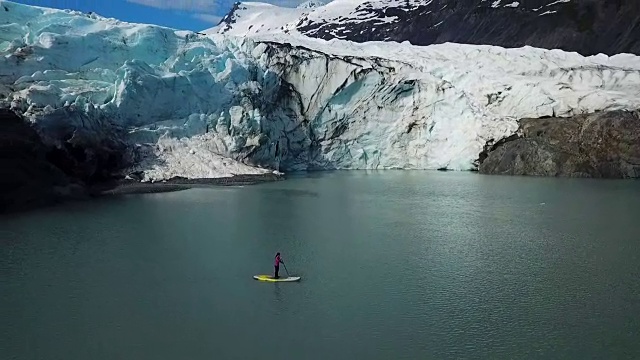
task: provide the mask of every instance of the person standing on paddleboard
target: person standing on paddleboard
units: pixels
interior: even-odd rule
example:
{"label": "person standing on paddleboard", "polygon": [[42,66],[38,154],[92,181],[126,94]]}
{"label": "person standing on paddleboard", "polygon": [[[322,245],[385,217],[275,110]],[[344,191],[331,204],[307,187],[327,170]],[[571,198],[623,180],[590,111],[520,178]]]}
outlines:
{"label": "person standing on paddleboard", "polygon": [[274,268],[275,271],[274,278],[277,279],[279,278],[279,267],[280,263],[284,263],[279,252],[278,251],[275,257]]}

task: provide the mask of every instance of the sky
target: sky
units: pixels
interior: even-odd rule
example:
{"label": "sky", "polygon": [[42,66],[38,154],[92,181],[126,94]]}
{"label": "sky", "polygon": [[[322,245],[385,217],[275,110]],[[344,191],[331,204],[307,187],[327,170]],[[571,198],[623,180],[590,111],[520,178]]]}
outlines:
{"label": "sky", "polygon": [[[215,26],[224,15],[229,12],[236,0],[9,0],[19,3],[63,9],[70,9],[85,12],[94,12],[101,16],[108,17],[130,22],[155,24],[180,29],[198,31]],[[252,0],[270,3],[277,5],[293,7],[307,0]]]}

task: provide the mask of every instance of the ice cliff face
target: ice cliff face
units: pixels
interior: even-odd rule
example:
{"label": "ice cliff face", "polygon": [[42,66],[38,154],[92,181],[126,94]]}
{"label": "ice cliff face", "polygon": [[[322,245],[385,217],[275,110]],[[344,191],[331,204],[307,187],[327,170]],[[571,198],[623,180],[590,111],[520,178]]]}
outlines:
{"label": "ice cliff face", "polygon": [[623,52],[640,54],[640,2],[619,0],[530,0],[524,1],[494,0],[335,0],[325,5],[304,11],[271,6],[267,9],[262,4],[252,2],[238,3],[222,21],[220,25],[209,31],[238,35],[272,32],[295,32],[308,36],[327,40],[340,39],[358,42],[381,41],[409,42],[415,45],[429,45],[449,42],[514,47],[529,46],[578,52],[584,55],[603,53],[611,55]]}
{"label": "ice cliff face", "polygon": [[[182,143],[171,144],[173,138],[187,138],[205,134],[219,123],[229,124],[243,116],[250,116],[252,122],[259,118],[251,112],[243,114],[244,103],[256,95],[256,66],[231,44],[219,43],[192,33],[145,25],[130,24],[81,13],[32,7],[1,1],[0,48],[0,94],[6,105],[18,110],[35,125],[46,143],[77,154],[78,161],[92,163],[91,159],[113,153],[118,155],[112,161],[115,167],[145,163],[147,176],[161,178],[182,175],[186,176],[213,177],[233,175],[233,171],[262,173],[266,170],[249,167],[227,159],[201,161],[203,153],[195,154],[195,148],[188,148],[180,159],[167,153],[185,151]],[[219,152],[238,153],[244,145],[236,137],[225,143],[230,147]],[[171,145],[159,148],[155,145],[163,134],[168,137],[162,141]]]}
{"label": "ice cliff face", "polygon": [[[307,165],[316,168],[429,168],[470,169],[477,154],[487,140],[504,136],[514,131],[517,126],[516,119],[524,117],[564,116],[601,110],[637,108],[640,103],[640,64],[637,57],[629,56],[583,58],[575,54],[529,48],[507,50],[494,47],[481,47],[447,44],[424,48],[385,43],[356,44],[339,41],[327,42],[301,39],[298,43],[289,37],[280,39],[291,44],[263,43],[254,48],[253,55],[262,66],[276,73],[289,94],[277,108],[293,110],[301,127],[293,127],[295,132],[279,138],[287,145],[284,160],[288,166],[296,168]],[[270,132],[269,139],[277,138],[278,134]]]}
{"label": "ice cliff face", "polygon": [[153,26],[129,24],[92,15],[31,7],[3,1],[0,25],[0,98],[34,124],[46,143],[71,153],[80,164],[121,170],[123,166],[147,179],[214,177],[246,173],[266,173],[268,169],[325,169],[434,168],[470,169],[486,141],[513,133],[521,117],[565,116],[600,110],[635,109],[640,106],[640,58],[630,55],[583,57],[577,54],[528,48],[506,50],[498,47],[445,44],[421,48],[407,44],[374,42],[361,44],[337,40],[327,41],[273,32],[246,38],[216,35],[205,36]]}

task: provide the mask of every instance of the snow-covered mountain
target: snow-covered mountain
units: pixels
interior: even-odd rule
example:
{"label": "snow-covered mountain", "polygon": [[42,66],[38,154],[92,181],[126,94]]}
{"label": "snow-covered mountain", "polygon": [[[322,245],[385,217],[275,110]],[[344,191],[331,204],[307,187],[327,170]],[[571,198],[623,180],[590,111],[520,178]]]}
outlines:
{"label": "snow-covered mountain", "polygon": [[205,34],[213,34],[215,33],[242,36],[255,34],[276,33],[281,33],[285,30],[284,26],[289,23],[294,22],[313,8],[301,7],[297,8],[279,7],[268,3],[247,2],[243,3],[237,2],[229,13],[223,17],[221,21],[216,27],[204,31]]}
{"label": "snow-covered mountain", "polygon": [[631,54],[585,57],[578,54],[532,48],[505,49],[500,47],[445,44],[423,47],[403,43],[330,41],[276,32],[245,38],[217,34],[203,35],[154,26],[125,23],[91,14],[47,9],[0,1],[3,22],[0,26],[0,100],[0,106],[10,107],[32,122],[47,145],[66,151],[79,163],[118,169],[125,165],[151,179],[214,177],[243,173],[266,173],[264,168],[299,169],[373,169],[396,168],[437,169],[470,169],[486,142],[513,133],[520,117],[564,116],[601,110],[640,109],[640,58]]}
{"label": "snow-covered mountain", "polygon": [[237,3],[228,15],[214,28],[206,31],[239,35],[263,34],[267,32],[298,32],[307,36],[328,40],[341,39],[358,42],[379,41],[409,42],[415,45],[428,45],[448,42],[491,45],[510,47],[530,46],[549,49],[562,49],[566,51],[576,51],[584,55],[603,53],[610,55],[624,52],[640,54],[640,1],[622,0],[519,0],[335,0],[324,5],[309,9],[290,9],[250,2]]}
{"label": "snow-covered mountain", "polygon": [[298,9],[313,9],[324,5],[328,2],[324,0],[309,0],[305,2],[304,2],[297,6]]}

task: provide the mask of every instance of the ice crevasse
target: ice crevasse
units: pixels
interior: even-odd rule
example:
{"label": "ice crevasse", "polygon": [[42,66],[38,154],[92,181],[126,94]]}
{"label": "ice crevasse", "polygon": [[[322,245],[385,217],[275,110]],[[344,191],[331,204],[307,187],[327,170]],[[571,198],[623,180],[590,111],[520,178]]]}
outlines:
{"label": "ice crevasse", "polygon": [[64,146],[65,142],[96,151],[119,151],[123,156],[121,165],[143,174],[143,178],[157,180],[180,176],[193,178],[267,172],[276,167],[282,170],[321,169],[447,168],[461,170],[470,169],[486,141],[510,134],[517,128],[517,119],[525,117],[564,116],[603,110],[636,109],[640,107],[640,57],[629,55],[583,57],[575,53],[531,48],[505,49],[497,47],[448,44],[419,47],[404,43],[353,43],[339,40],[325,41],[297,35],[271,34],[243,38],[223,35],[206,35],[149,25],[131,24],[90,14],[41,8],[0,1],[0,102],[24,114],[50,146]]}

